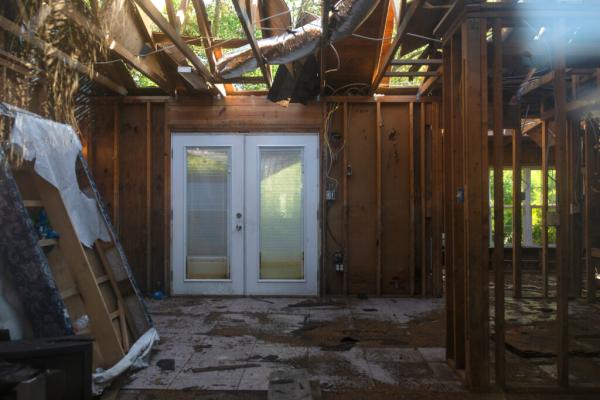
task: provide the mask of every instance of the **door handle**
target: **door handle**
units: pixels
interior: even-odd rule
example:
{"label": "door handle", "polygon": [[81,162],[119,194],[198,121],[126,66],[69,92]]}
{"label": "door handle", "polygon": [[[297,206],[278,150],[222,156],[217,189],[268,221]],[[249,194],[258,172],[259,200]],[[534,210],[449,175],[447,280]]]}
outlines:
{"label": "door handle", "polygon": [[236,224],[236,231],[241,231],[242,229],[242,225],[240,224]]}

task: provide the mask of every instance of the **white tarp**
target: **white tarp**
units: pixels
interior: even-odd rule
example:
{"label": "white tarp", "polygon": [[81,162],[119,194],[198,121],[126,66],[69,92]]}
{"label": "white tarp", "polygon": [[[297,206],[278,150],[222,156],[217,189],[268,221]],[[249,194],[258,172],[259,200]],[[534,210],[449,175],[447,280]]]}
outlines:
{"label": "white tarp", "polygon": [[91,247],[97,239],[109,241],[110,237],[97,206],[96,199],[87,197],[79,188],[76,175],[75,164],[82,147],[78,137],[70,126],[47,120],[21,112],[17,109],[13,109],[16,113],[15,121],[12,133],[11,142],[20,146],[23,152],[23,158],[28,161],[35,160],[34,168],[36,173],[58,189],[80,241],[86,246]]}
{"label": "white tarp", "polygon": [[154,343],[159,340],[159,336],[155,328],[151,328],[136,341],[125,356],[111,368],[107,370],[100,370],[93,374],[93,392],[97,395],[101,394],[106,387],[108,387],[113,380],[131,368],[136,369],[146,368],[149,364],[150,352]]}

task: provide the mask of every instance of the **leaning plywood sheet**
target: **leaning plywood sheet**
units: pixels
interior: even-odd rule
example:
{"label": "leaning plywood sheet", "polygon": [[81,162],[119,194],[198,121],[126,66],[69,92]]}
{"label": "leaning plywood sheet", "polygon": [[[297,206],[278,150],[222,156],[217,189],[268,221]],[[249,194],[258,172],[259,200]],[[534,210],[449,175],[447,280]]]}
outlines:
{"label": "leaning plywood sheet", "polygon": [[12,147],[22,156],[22,161],[11,165],[19,190],[27,196],[28,202],[45,211],[54,234],[53,240],[42,240],[54,279],[74,326],[75,333],[90,333],[94,338],[94,365],[97,372],[93,378],[98,391],[126,369],[132,366],[139,366],[158,337],[131,273],[130,267],[80,152],[81,144],[71,128],[13,108],[15,124],[10,139]]}
{"label": "leaning plywood sheet", "polygon": [[30,322],[33,336],[38,337],[61,336],[72,334],[71,322],[67,313],[65,305],[60,296],[47,261],[42,250],[39,246],[33,225],[25,208],[19,191],[10,171],[6,158],[0,149],[0,222],[0,238],[0,263],[6,270],[4,276],[11,280],[16,289],[26,314],[26,319]]}

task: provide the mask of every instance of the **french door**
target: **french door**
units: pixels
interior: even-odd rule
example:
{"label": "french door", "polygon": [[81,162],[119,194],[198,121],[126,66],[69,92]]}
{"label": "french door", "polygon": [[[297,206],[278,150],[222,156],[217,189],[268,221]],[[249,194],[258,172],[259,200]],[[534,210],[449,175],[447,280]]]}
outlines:
{"label": "french door", "polygon": [[319,231],[317,214],[319,193],[318,136],[314,135],[238,135],[172,134],[172,141],[172,276],[172,290],[174,294],[235,295],[317,295],[317,276]]}

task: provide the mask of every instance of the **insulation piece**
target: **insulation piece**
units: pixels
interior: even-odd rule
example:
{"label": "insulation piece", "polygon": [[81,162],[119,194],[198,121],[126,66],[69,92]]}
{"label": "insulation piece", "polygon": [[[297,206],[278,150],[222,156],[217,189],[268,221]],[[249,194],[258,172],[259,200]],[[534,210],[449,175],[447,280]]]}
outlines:
{"label": "insulation piece", "polygon": [[331,18],[329,27],[331,32],[330,42],[334,43],[353,34],[365,21],[379,4],[380,0],[339,0],[334,7],[334,12]]}
{"label": "insulation piece", "polygon": [[74,226],[79,239],[86,247],[91,247],[96,240],[110,241],[110,237],[97,206],[96,200],[87,196],[80,190],[76,176],[75,165],[76,160],[82,148],[80,141],[74,131],[70,126],[43,119],[14,109],[16,116],[11,138],[11,143],[19,146],[22,150],[24,159],[28,161],[35,160],[34,169],[37,174],[58,189]]}
{"label": "insulation piece", "polygon": [[[315,20],[303,26],[273,37],[262,39],[258,41],[258,48],[266,63],[276,65],[287,64],[300,59],[313,52],[319,44],[322,32],[319,20]],[[217,66],[218,73],[222,78],[227,79],[238,77],[247,72],[254,70],[259,66],[250,45],[246,45],[226,55],[218,61]]]}

